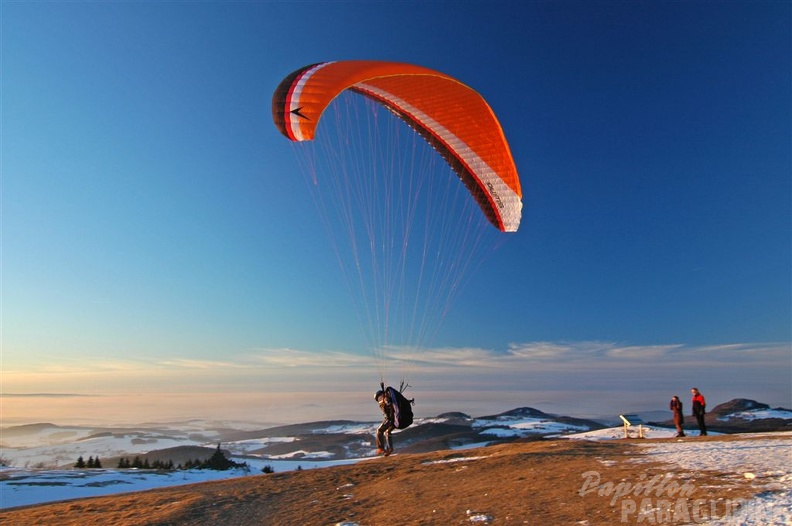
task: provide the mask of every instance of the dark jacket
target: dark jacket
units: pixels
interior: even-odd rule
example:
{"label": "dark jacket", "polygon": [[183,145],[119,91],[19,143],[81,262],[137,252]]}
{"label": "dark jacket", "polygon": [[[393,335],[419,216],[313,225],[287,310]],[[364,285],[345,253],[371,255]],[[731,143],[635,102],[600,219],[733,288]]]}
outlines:
{"label": "dark jacket", "polygon": [[394,408],[387,396],[384,393],[376,399],[384,416],[384,421],[388,422],[393,423],[394,419]]}
{"label": "dark jacket", "polygon": [[669,407],[673,414],[673,419],[675,423],[680,424],[684,423],[683,409],[683,405],[681,401],[677,398],[672,398],[670,402]]}

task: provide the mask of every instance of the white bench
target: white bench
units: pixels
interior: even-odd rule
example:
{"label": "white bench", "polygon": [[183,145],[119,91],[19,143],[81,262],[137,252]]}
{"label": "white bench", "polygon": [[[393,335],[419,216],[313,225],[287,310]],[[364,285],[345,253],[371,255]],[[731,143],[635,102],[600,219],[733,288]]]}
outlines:
{"label": "white bench", "polygon": [[630,427],[637,427],[637,438],[645,438],[644,429],[643,427],[645,423],[641,418],[636,415],[630,414],[625,415],[620,415],[621,420],[623,421],[624,427],[624,438],[630,438]]}

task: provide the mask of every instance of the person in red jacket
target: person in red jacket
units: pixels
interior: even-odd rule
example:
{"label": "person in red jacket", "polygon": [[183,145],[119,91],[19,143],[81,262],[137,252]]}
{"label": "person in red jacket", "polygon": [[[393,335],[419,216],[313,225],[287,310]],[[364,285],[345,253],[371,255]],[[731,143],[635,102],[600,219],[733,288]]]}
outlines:
{"label": "person in red jacket", "polygon": [[700,436],[707,436],[707,431],[704,418],[706,409],[706,404],[704,396],[700,393],[698,389],[694,387],[691,389],[692,397],[692,413],[695,417],[700,431]]}
{"label": "person in red jacket", "polygon": [[673,414],[673,419],[677,432],[676,437],[684,437],[685,435],[682,426],[684,422],[683,409],[683,405],[681,401],[678,396],[673,396],[670,402],[669,407]]}

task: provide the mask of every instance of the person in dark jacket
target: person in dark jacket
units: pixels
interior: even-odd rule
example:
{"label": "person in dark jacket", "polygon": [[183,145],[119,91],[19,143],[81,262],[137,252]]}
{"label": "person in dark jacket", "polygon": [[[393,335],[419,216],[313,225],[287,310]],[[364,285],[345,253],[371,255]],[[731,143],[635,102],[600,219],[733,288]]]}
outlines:
{"label": "person in dark jacket", "polygon": [[700,393],[698,389],[694,387],[691,389],[692,397],[692,413],[696,418],[697,424],[700,430],[700,436],[707,436],[707,431],[705,421],[706,404],[704,396]]}
{"label": "person in dark jacket", "polygon": [[684,422],[683,409],[683,405],[681,401],[678,396],[673,396],[670,402],[669,407],[673,414],[673,419],[677,432],[676,437],[684,437],[685,435],[682,426]]}
{"label": "person in dark jacket", "polygon": [[395,429],[394,414],[394,407],[384,391],[380,390],[375,394],[375,399],[379,405],[383,415],[383,420],[376,432],[376,440],[377,454],[383,454],[388,457],[393,451],[393,447],[391,439],[391,431]]}

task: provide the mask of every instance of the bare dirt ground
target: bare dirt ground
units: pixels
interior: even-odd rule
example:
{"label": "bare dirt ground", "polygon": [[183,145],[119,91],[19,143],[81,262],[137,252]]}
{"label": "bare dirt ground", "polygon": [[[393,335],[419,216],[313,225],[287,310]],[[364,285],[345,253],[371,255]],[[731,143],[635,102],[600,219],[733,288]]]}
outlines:
{"label": "bare dirt ground", "polygon": [[[0,523],[8,526],[53,525],[107,526],[168,525],[258,526],[263,525],[334,525],[346,522],[363,526],[483,524],[610,525],[615,524],[660,523],[676,524],[701,522],[710,511],[705,505],[693,510],[694,501],[721,502],[751,497],[751,488],[728,473],[686,473],[667,464],[632,460],[643,456],[633,440],[598,442],[561,440],[512,443],[471,450],[397,455],[360,462],[354,465],[272,474],[26,507],[0,512]],[[680,500],[666,488],[657,493],[667,499],[670,494],[673,508],[649,521],[632,510],[645,496],[613,497],[615,485],[626,482],[636,483],[672,473],[674,482],[692,493]],[[587,473],[597,472],[601,487],[584,489]],[[734,440],[730,437],[707,437],[694,440]],[[651,503],[658,502],[657,494],[650,494]],[[688,521],[683,515],[694,513]]]}

